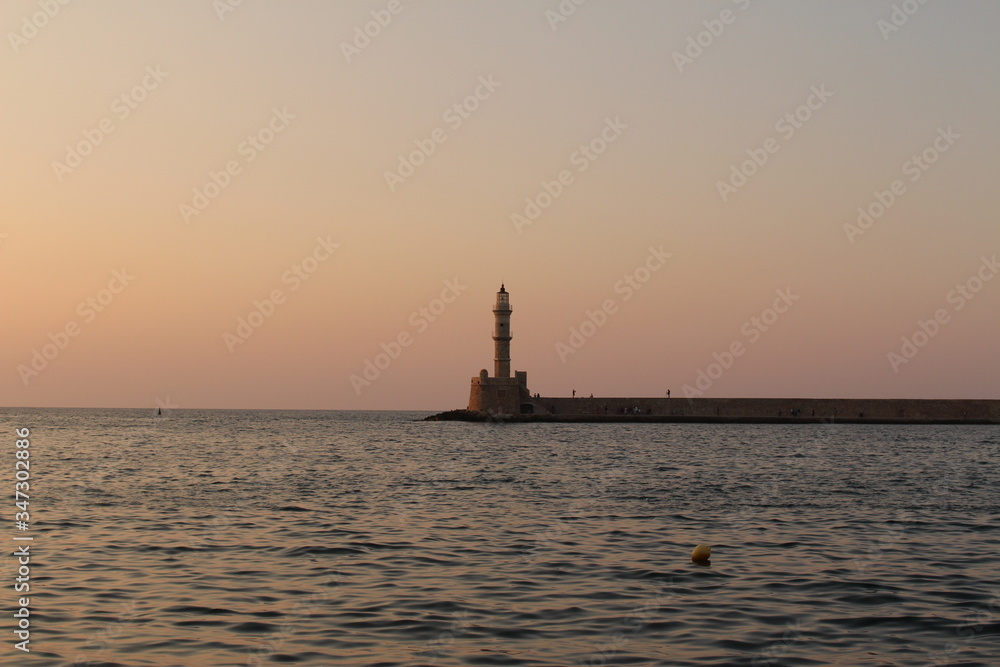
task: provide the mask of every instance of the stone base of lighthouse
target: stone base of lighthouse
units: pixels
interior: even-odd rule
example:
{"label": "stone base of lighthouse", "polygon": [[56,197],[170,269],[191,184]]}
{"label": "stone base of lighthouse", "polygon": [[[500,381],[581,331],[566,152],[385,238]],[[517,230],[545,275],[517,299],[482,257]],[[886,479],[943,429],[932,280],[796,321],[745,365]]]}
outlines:
{"label": "stone base of lighthouse", "polygon": [[515,371],[515,377],[489,377],[487,372],[484,368],[477,377],[472,377],[468,410],[481,412],[493,415],[507,415],[534,414],[535,406],[527,387],[527,373],[522,371]]}

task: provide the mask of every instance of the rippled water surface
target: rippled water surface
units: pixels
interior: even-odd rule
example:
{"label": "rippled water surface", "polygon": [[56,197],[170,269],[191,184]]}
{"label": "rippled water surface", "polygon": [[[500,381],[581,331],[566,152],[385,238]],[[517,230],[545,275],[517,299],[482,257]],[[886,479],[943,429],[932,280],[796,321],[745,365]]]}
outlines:
{"label": "rippled water surface", "polygon": [[[10,620],[0,663],[29,665],[187,665],[1000,665],[1000,533],[997,453],[1000,427],[953,427],[794,425],[549,424],[507,425],[418,422],[419,413],[377,413],[177,410],[159,417],[133,410],[2,410],[0,416],[12,452],[15,426],[32,428],[32,654],[15,655]],[[692,564],[690,552],[699,542],[714,546],[710,565]],[[4,582],[12,581],[16,564],[4,558]],[[5,582],[4,609],[13,608],[14,594]]]}

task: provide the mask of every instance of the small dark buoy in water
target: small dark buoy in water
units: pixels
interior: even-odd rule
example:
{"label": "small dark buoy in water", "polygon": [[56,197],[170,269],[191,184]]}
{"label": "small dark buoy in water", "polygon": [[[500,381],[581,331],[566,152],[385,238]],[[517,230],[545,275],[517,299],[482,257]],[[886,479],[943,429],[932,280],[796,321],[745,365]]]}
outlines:
{"label": "small dark buoy in water", "polygon": [[157,415],[162,415],[162,411],[161,408],[158,407]]}

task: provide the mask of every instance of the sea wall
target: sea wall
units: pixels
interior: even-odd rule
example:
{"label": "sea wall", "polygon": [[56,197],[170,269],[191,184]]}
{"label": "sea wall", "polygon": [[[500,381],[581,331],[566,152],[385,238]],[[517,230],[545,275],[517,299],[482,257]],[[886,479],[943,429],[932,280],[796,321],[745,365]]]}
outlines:
{"label": "sea wall", "polygon": [[600,420],[629,417],[660,421],[818,421],[896,423],[1000,423],[1000,400],[894,399],[793,399],[771,398],[554,398],[540,397],[532,400],[535,415],[577,419],[588,418]]}

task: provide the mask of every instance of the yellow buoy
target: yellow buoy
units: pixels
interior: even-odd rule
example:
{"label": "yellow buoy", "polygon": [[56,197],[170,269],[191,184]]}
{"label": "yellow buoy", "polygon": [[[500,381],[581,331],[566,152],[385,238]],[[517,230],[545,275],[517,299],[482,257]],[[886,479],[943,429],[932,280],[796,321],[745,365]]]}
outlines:
{"label": "yellow buoy", "polygon": [[692,561],[699,562],[704,562],[708,561],[711,555],[711,546],[703,545],[696,546],[691,555]]}

